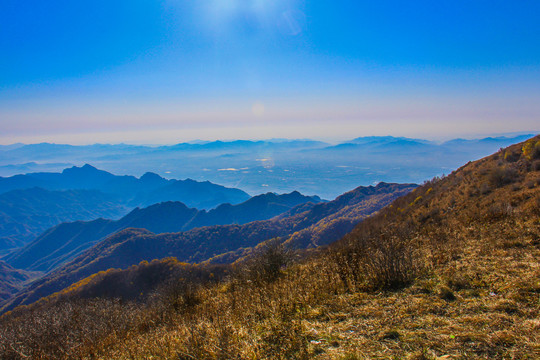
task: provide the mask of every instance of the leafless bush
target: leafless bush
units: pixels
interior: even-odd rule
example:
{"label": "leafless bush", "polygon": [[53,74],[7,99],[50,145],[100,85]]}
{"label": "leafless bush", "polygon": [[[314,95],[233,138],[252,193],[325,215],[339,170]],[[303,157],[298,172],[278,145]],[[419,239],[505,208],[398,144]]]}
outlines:
{"label": "leafless bush", "polygon": [[384,289],[388,290],[401,288],[410,284],[418,274],[420,266],[418,254],[412,236],[412,231],[405,226],[390,229],[390,230],[366,227],[363,231],[350,236],[347,245],[334,251],[332,258],[341,280],[347,290],[351,290],[363,284],[375,289]]}
{"label": "leafless bush", "polygon": [[385,289],[397,289],[409,285],[414,279],[417,273],[417,269],[418,265],[415,261],[414,247],[412,243],[412,239],[405,234],[395,234],[382,232],[378,237],[371,238],[365,243],[364,258],[364,268],[369,281],[373,287]]}
{"label": "leafless bush", "polygon": [[505,185],[513,183],[519,179],[519,175],[516,169],[512,167],[497,167],[492,169],[489,176],[489,181],[492,186],[496,188],[501,187]]}
{"label": "leafless bush", "polygon": [[265,283],[272,282],[278,279],[282,273],[282,269],[292,262],[293,256],[292,251],[285,248],[279,239],[272,239],[257,247],[254,252],[243,264],[239,270],[240,277],[258,283]]}
{"label": "leafless bush", "polygon": [[328,258],[331,264],[326,264],[331,266],[331,270],[336,274],[344,288],[344,292],[354,292],[358,286],[360,286],[364,278],[360,262],[361,257],[358,251],[362,250],[355,246],[340,246],[328,252]]}

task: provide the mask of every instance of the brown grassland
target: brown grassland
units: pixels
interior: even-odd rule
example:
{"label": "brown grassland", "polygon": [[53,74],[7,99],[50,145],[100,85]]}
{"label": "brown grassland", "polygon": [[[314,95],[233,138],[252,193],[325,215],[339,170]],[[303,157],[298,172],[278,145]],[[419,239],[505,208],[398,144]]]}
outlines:
{"label": "brown grassland", "polygon": [[[8,359],[349,359],[539,359],[540,352],[540,140],[538,136],[527,142],[514,145],[482,160],[470,163],[442,179],[433,179],[361,223],[340,241],[301,258],[275,240],[260,245],[254,255],[229,267],[216,267],[182,264],[172,259],[145,263],[127,270],[98,274],[34,305],[18,308],[0,318],[0,358]],[[136,289],[147,269],[159,269],[160,284],[145,296],[118,297],[104,285],[111,273],[119,279],[131,279]]]}

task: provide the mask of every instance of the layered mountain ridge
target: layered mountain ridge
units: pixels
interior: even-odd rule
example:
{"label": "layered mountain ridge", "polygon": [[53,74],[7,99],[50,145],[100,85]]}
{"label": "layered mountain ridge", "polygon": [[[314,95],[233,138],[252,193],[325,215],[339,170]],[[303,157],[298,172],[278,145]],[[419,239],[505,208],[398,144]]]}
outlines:
{"label": "layered mountain ridge", "polygon": [[59,265],[73,258],[106,237],[118,231],[128,228],[143,228],[155,233],[162,233],[186,231],[197,227],[230,224],[244,224],[248,222],[259,220],[265,220],[281,214],[301,204],[322,202],[317,196],[308,197],[296,192],[280,195],[270,193],[259,195],[237,205],[223,204],[214,209],[208,211],[189,208],[181,202],[168,202],[156,204],[143,209],[137,208],[119,220],[107,220],[102,218],[86,222],[80,221],[69,223],[63,223],[50,229],[26,246],[6,256],[4,260],[14,267],[28,270],[49,272]]}
{"label": "layered mountain ridge", "polygon": [[147,173],[139,178],[132,176],[117,176],[87,164],[81,167],[74,167],[66,169],[60,173],[33,173],[5,178],[0,177],[0,251],[22,246],[34,239],[44,231],[53,226],[64,222],[80,220],[90,220],[102,217],[116,219],[127,214],[130,210],[138,206],[146,206],[165,201],[180,201],[191,207],[202,209],[210,209],[224,203],[238,204],[251,197],[241,189],[229,188],[206,181],[200,182],[189,179],[183,180],[168,180],[152,173]]}
{"label": "layered mountain ridge", "polygon": [[[270,220],[255,221],[242,225],[237,224],[208,226],[193,229],[185,232],[156,234],[144,229],[126,228],[104,239],[68,263],[35,282],[7,303],[3,310],[9,309],[21,304],[28,304],[62,289],[94,273],[112,268],[125,268],[145,260],[158,259],[171,256],[183,261],[196,263],[208,260],[215,262],[232,262],[243,256],[244,252],[264,241],[278,237],[286,238],[291,247],[306,248],[324,245],[336,240],[349,231],[360,221],[388,204],[395,199],[413,190],[418,185],[410,184],[391,184],[381,183],[376,186],[360,187],[337,198],[333,201],[311,205],[301,204],[290,210],[290,215],[285,214]],[[326,234],[315,243],[297,240],[295,236],[300,231]],[[298,193],[293,193],[286,196],[289,203],[297,201]],[[261,201],[255,198],[254,202]]]}

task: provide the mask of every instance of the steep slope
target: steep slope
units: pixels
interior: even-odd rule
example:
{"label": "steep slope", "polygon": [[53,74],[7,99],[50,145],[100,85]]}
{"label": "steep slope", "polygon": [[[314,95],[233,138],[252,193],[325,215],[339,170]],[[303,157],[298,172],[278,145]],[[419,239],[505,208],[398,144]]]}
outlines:
{"label": "steep slope", "polygon": [[23,190],[13,190],[0,195],[0,250],[21,246],[37,236],[45,230],[62,222],[80,220],[88,220],[102,217],[117,218],[126,214],[127,210],[116,197],[93,190],[83,190],[51,191],[39,188],[32,188]]}
{"label": "steep slope", "polygon": [[[243,255],[242,249],[251,248],[263,241],[277,237],[287,238],[296,232],[303,230],[334,216],[336,212],[343,211],[342,217],[351,217],[344,223],[347,229],[399,197],[409,192],[417,186],[410,184],[389,184],[381,183],[376,186],[360,187],[329,202],[317,204],[306,210],[303,205],[298,205],[303,211],[298,214],[298,209],[293,208],[290,216],[263,221],[250,222],[244,225],[227,225],[203,227],[184,232],[155,235],[147,230],[133,229],[125,229],[105,239],[67,264],[35,282],[6,305],[5,310],[21,304],[27,304],[60,290],[94,273],[111,268],[125,268],[145,260],[159,259],[172,256],[186,262],[201,262],[228,252],[227,258],[217,257],[214,262],[232,262]],[[318,246],[338,240],[345,230],[336,228]]]}
{"label": "steep slope", "polygon": [[9,298],[14,294],[21,290],[25,285],[43,274],[36,272],[30,272],[14,268],[2,261],[0,261],[0,301],[3,301]]}
{"label": "steep slope", "polygon": [[209,211],[190,208],[179,202],[167,202],[153,205],[144,209],[136,209],[117,221],[101,219],[88,222],[79,221],[72,223],[61,224],[47,231],[25,247],[6,256],[4,260],[13,266],[22,269],[48,272],[63,263],[72,259],[101,240],[115,232],[128,228],[143,228],[155,233],[175,232],[184,231],[197,227],[224,224],[243,224],[251,221],[268,219],[287,211],[297,205],[310,202],[315,203],[320,202],[320,198],[304,196],[297,192],[288,194],[278,195],[271,193],[256,196],[238,205],[223,204],[215,209]]}

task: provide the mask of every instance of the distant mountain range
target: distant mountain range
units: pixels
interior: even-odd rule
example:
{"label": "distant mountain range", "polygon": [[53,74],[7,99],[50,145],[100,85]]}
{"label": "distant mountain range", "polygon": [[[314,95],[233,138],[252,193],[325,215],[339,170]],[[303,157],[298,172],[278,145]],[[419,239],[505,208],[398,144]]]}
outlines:
{"label": "distant mountain range", "polygon": [[[304,194],[316,194],[326,199],[331,199],[361,184],[366,185],[381,182],[420,183],[429,178],[449,173],[464,163],[483,157],[513,143],[520,142],[534,135],[508,136],[469,140],[458,139],[441,143],[425,140],[386,136],[359,137],[339,144],[330,144],[313,140],[223,141],[184,143],[167,146],[104,145],[100,144],[81,146],[50,144],[15,145],[0,147],[0,176],[39,171],[59,172],[70,164],[79,166],[87,163],[116,174],[130,174],[140,176],[149,171],[167,177],[181,179],[189,178],[199,181],[207,180],[230,187],[240,188],[252,194],[271,192],[286,193],[297,190]],[[165,200],[155,196],[143,205]]]}
{"label": "distant mountain range", "polygon": [[82,167],[72,167],[64,170],[60,173],[32,173],[4,178],[0,177],[0,251],[24,245],[52,226],[68,221],[91,220],[102,217],[117,219],[138,206],[145,206],[164,201],[180,201],[190,207],[201,209],[209,209],[225,203],[237,204],[247,200],[251,197],[242,190],[226,187],[208,182],[198,182],[190,179],[182,180],[168,180],[152,173],[147,173],[139,178],[132,176],[117,176],[87,164]]}
{"label": "distant mountain range", "polygon": [[4,260],[11,265],[17,268],[29,270],[49,272],[59,265],[74,258],[82,252],[113,233],[128,228],[143,228],[155,233],[162,233],[186,231],[197,227],[227,224],[244,224],[248,222],[259,220],[265,220],[281,214],[300,204],[315,204],[321,202],[321,198],[304,196],[297,192],[279,195],[269,193],[257,196],[237,205],[223,204],[209,211],[190,208],[180,202],[164,202],[142,209],[137,208],[119,220],[107,220],[102,218],[87,222],[81,221],[60,224],[50,229],[26,246],[6,256]]}
{"label": "distant mountain range", "polygon": [[247,200],[250,196],[241,190],[213,184],[208,181],[200,182],[189,179],[183,180],[168,180],[153,173],[146,173],[139,178],[132,176],[118,176],[98,169],[86,163],[84,166],[65,169],[60,173],[32,173],[4,178],[0,176],[0,194],[11,190],[38,187],[49,190],[59,190],[80,189],[97,190],[107,194],[113,194],[124,202],[135,206],[152,204],[161,201],[183,201],[186,205],[200,208],[211,208],[223,203],[237,203]]}
{"label": "distant mountain range", "polygon": [[[267,240],[278,237],[289,247],[300,248],[308,248],[328,244],[338,239],[348,232],[363,219],[390,203],[395,199],[413,190],[418,185],[410,184],[390,184],[382,183],[376,186],[360,187],[329,202],[304,204],[297,205],[281,216],[269,220],[255,221],[242,225],[236,224],[199,227],[188,231],[173,233],[155,234],[145,229],[128,228],[117,232],[101,241],[69,262],[36,281],[7,302],[3,309],[7,310],[19,305],[32,303],[40,298],[61,290],[94,273],[112,268],[125,268],[143,261],[172,256],[181,261],[194,262],[206,261],[219,263],[232,262],[248,253],[251,248]],[[268,204],[275,199],[275,195],[268,194],[232,209],[227,205],[200,215],[198,225],[218,214],[230,214],[228,220],[239,219],[238,214],[247,214],[253,205],[257,209],[259,203]],[[146,211],[157,211],[158,215],[147,218],[141,216],[141,221],[151,228],[150,219],[167,221],[159,216],[161,207],[178,206],[178,204],[169,203],[146,209]],[[33,244],[47,249],[49,253],[54,253],[54,248],[66,243],[64,238],[56,243],[53,238],[42,243],[42,239]],[[32,253],[31,246],[10,260],[35,264],[29,256],[25,261],[25,256]],[[290,206],[302,199],[297,192],[283,196],[283,204]],[[66,234],[76,234],[79,224],[74,223],[52,229],[53,232],[65,229]],[[181,222],[190,217],[190,210],[186,208],[180,215]],[[91,225],[106,227],[117,223],[98,221]],[[91,234],[95,231],[91,231],[77,240],[90,242]],[[132,216],[137,217],[135,211]]]}

